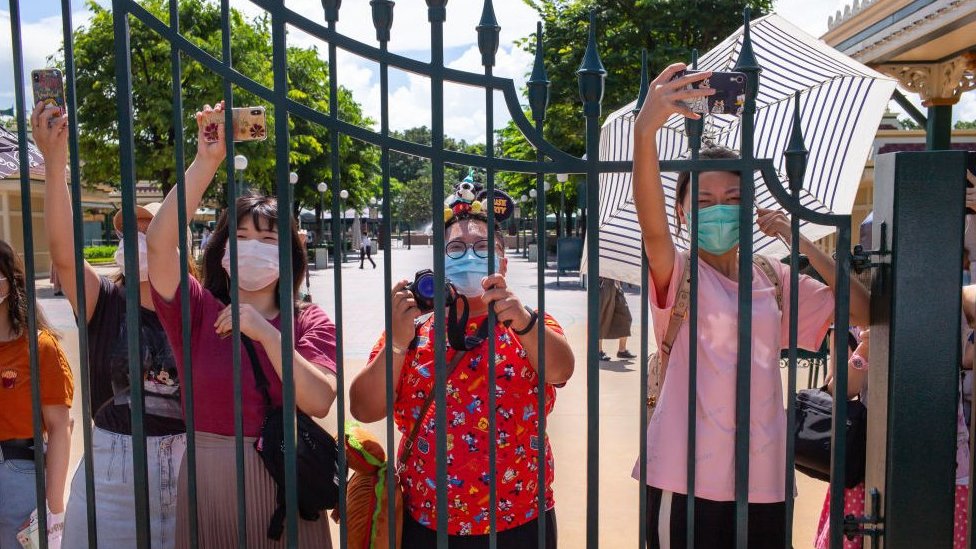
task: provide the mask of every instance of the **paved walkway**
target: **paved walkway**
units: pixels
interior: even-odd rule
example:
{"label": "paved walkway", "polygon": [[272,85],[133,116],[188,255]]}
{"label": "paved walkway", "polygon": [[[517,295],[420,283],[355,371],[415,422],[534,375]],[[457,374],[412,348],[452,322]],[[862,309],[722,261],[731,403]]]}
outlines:
{"label": "paved walkway", "polygon": [[[563,326],[576,354],[576,373],[567,386],[559,391],[556,407],[549,420],[549,433],[555,456],[556,469],[555,494],[561,548],[575,549],[585,547],[586,444],[586,295],[574,277],[564,278],[561,286],[557,288],[554,270],[546,275],[546,308]],[[636,546],[638,537],[638,485],[629,474],[638,453],[639,415],[643,410],[639,402],[639,364],[634,361],[613,360],[600,365],[600,450],[599,509],[601,546],[613,548]],[[342,266],[343,327],[346,385],[364,365],[369,352],[384,326],[384,297],[383,270],[384,252],[373,256],[378,266],[375,270],[367,262],[364,270],[359,270],[358,256]],[[799,496],[796,502],[794,543],[797,548],[810,547],[825,492],[825,485],[798,474]],[[39,301],[53,323],[65,333],[64,347],[71,358],[77,380],[78,350],[74,319],[66,299],[54,297],[46,281],[39,281]],[[509,262],[509,283],[527,305],[535,306],[537,302],[536,265],[514,255]],[[412,250],[394,249],[391,256],[394,280],[412,279],[415,271],[432,265],[432,247],[416,245]],[[330,315],[335,316],[334,282],[335,270],[312,271],[310,278],[312,296]],[[634,336],[628,345],[633,353],[639,352],[639,295],[628,294],[627,299],[635,319]],[[81,456],[81,428],[76,428],[72,464]],[[385,441],[385,423],[370,424],[370,428]],[[81,421],[80,389],[73,412],[77,422]],[[336,413],[325,422],[334,433]],[[607,351],[615,350],[616,342],[607,342]],[[805,383],[805,371],[798,376]]]}

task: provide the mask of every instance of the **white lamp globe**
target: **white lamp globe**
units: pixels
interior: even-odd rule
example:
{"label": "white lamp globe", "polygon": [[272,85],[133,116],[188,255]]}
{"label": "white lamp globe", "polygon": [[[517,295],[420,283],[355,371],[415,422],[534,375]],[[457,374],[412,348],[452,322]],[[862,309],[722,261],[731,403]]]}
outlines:
{"label": "white lamp globe", "polygon": [[317,190],[321,193],[325,193],[328,189],[328,185],[324,182],[320,182],[317,186]]}
{"label": "white lamp globe", "polygon": [[558,182],[563,183],[567,182],[569,178],[569,175],[564,173],[560,173],[556,175],[556,177]]}
{"label": "white lamp globe", "polygon": [[537,193],[536,189],[531,189],[529,192],[529,194],[532,199],[534,199],[537,197]]}
{"label": "white lamp globe", "polygon": [[234,166],[235,170],[241,171],[246,170],[248,164],[248,160],[246,156],[238,154],[234,158]]}
{"label": "white lamp globe", "polygon": [[295,172],[290,172],[289,177],[289,181],[292,185],[297,184],[298,180],[298,174]]}
{"label": "white lamp globe", "polygon": [[340,193],[340,197],[343,199],[347,199],[349,196],[349,192],[346,190],[342,190]]}

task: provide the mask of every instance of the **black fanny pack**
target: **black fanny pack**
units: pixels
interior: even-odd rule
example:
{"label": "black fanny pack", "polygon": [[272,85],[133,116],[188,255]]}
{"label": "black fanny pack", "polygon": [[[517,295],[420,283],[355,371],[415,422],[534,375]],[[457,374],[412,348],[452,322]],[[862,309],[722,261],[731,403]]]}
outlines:
{"label": "black fanny pack", "polygon": [[[323,510],[336,508],[339,495],[337,472],[338,449],[336,440],[305,413],[296,408],[296,451],[298,510],[300,518],[309,521],[318,520]],[[254,444],[255,449],[261,457],[266,469],[275,481],[277,507],[271,518],[267,533],[268,539],[281,540],[286,515],[285,496],[285,468],[283,407],[273,406],[268,388],[268,381],[261,367],[252,341],[242,334],[241,338],[251,363],[257,388],[262,393],[267,409],[259,438]]]}
{"label": "black fanny pack", "polygon": [[[797,470],[819,480],[829,482],[831,469],[833,417],[833,397],[825,389],[808,389],[797,392],[795,411],[795,466]],[[845,486],[851,489],[864,480],[866,465],[867,410],[863,403],[858,400],[848,400],[847,405],[847,421],[844,435],[846,441]]]}

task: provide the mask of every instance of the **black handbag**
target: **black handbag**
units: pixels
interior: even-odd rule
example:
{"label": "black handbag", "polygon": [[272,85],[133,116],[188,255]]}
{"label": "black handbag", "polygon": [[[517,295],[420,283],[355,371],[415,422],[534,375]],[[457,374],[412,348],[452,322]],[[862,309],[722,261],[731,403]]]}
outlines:
{"label": "black handbag", "polygon": [[[298,513],[301,518],[308,521],[318,520],[323,510],[336,508],[339,495],[337,472],[338,448],[336,440],[310,417],[296,408],[296,463],[297,467]],[[285,496],[285,470],[283,408],[272,406],[267,378],[260,366],[253,343],[250,339],[242,335],[242,339],[252,366],[257,387],[262,394],[268,409],[263,422],[260,437],[255,441],[254,446],[267,470],[275,481],[277,506],[270,520],[267,535],[269,539],[280,540],[283,532],[286,515]]]}
{"label": "black handbag", "polygon": [[[797,393],[795,411],[795,469],[818,480],[830,481],[833,398],[824,388],[802,390]],[[845,486],[852,489],[864,480],[866,464],[867,409],[860,400],[849,400],[847,408],[846,443],[846,471]]]}

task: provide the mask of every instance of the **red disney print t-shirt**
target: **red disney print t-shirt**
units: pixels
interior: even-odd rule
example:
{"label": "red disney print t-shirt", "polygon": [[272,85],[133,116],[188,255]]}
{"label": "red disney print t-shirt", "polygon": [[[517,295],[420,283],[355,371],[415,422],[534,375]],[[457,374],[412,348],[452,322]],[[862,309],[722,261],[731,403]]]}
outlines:
{"label": "red disney print t-shirt", "polygon": [[[497,528],[501,532],[537,519],[538,439],[538,378],[517,336],[509,329],[499,324],[496,330]],[[447,383],[447,456],[448,534],[453,535],[483,535],[489,532],[488,393],[488,340],[461,359]],[[436,525],[436,403],[429,408],[417,437],[416,444],[400,476],[406,510],[419,523],[432,528]],[[416,346],[407,351],[398,386],[393,415],[397,426],[404,435],[397,455],[402,457],[405,442],[434,383],[434,342],[432,317],[418,327]],[[546,507],[552,509],[553,460],[549,443],[546,439]],[[555,387],[547,384],[545,414],[551,413],[555,402]],[[469,320],[466,332],[474,335],[485,316]],[[545,315],[545,325],[561,334],[563,330],[552,317]],[[370,360],[379,352],[385,342],[382,337],[371,353]],[[446,359],[449,363],[455,351],[448,347]]]}

